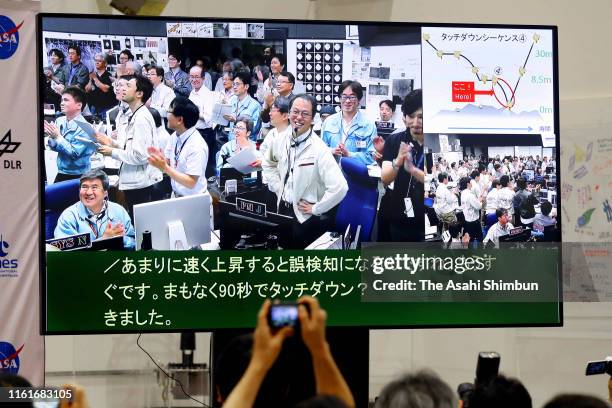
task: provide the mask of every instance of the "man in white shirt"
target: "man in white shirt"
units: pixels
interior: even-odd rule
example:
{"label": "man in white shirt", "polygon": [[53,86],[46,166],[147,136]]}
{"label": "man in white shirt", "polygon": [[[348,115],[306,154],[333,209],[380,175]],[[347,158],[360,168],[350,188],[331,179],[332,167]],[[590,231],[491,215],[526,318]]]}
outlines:
{"label": "man in white shirt", "polygon": [[510,230],[514,228],[512,224],[509,222],[509,218],[508,211],[502,208],[496,209],[496,214],[498,222],[491,226],[488,231],[483,241],[483,245],[491,241],[498,245],[499,242],[499,237],[502,236],[508,235]]}
{"label": "man in white shirt", "polygon": [[266,152],[262,165],[269,189],[277,195],[279,213],[293,217],[293,248],[304,248],[325,232],[333,230],[335,226],[335,209],[345,196],[348,189],[347,183],[329,148],[312,132],[312,123],[315,113],[316,101],[310,94],[299,94],[291,102],[289,119],[293,133],[277,137]]}
{"label": "man in white shirt", "polygon": [[204,84],[202,73],[202,68],[196,65],[190,69],[189,75],[189,79],[192,89],[189,98],[199,109],[199,115],[198,120],[195,126],[197,130],[208,146],[208,162],[206,170],[206,177],[210,177],[215,175],[215,160],[217,151],[217,147],[214,129],[214,124],[212,121],[212,114],[214,105],[219,99],[219,95],[209,90]]}
{"label": "man in white shirt", "polygon": [[470,181],[469,177],[464,177],[459,180],[459,187],[461,191],[461,206],[465,220],[465,225],[464,227],[465,231],[469,233],[470,237],[470,241],[475,241],[482,242],[483,237],[482,232],[482,228],[480,220],[480,211],[482,207],[482,199],[478,198],[470,188]]}
{"label": "man in white shirt", "polygon": [[444,229],[448,229],[448,224],[456,222],[455,210],[458,206],[458,197],[448,189],[448,175],[444,172],[438,173],[438,181],[441,183],[437,186],[434,207],[436,213],[443,224]]}
{"label": "man in white shirt", "polygon": [[205,174],[208,158],[208,147],[197,131],[195,127],[199,117],[199,109],[191,100],[179,96],[174,99],[168,111],[168,124],[171,129],[175,130],[165,150],[152,147],[148,149],[148,162],[170,177],[174,196],[179,197],[203,193],[207,193],[207,183]]}
{"label": "man in white shirt", "polygon": [[151,97],[148,102],[148,106],[157,110],[163,118],[167,118],[167,111],[170,106],[170,104],[176,95],[172,88],[168,87],[164,82],[164,69],[161,67],[151,67],[148,72],[148,77],[153,85],[153,92]]}
{"label": "man in white shirt", "polygon": [[102,145],[98,150],[103,155],[112,157],[122,163],[119,174],[119,189],[124,192],[128,207],[128,212],[133,220],[133,205],[152,201],[154,194],[153,185],[162,180],[162,173],[156,168],[148,164],[148,147],[158,147],[157,132],[154,120],[144,102],[150,98],[153,88],[152,83],[146,78],[140,75],[136,75],[127,80],[122,100],[129,104],[130,114],[126,128],[126,139],[125,148],[113,147],[112,143]]}
{"label": "man in white shirt", "polygon": [[501,188],[498,194],[498,208],[502,208],[507,210],[511,218],[514,214],[513,199],[514,201],[515,192],[509,177],[510,176],[504,175],[500,177]]}

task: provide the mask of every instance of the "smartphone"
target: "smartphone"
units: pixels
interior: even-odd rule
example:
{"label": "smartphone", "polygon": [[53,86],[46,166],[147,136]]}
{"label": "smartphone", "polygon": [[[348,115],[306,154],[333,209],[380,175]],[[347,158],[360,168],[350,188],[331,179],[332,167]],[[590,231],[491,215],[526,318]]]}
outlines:
{"label": "smartphone", "polygon": [[287,326],[292,327],[296,327],[299,325],[298,314],[298,303],[281,303],[279,304],[271,304],[268,315],[268,320],[269,326],[273,329],[279,329]]}
{"label": "smartphone", "polygon": [[606,374],[612,375],[612,360],[606,359],[607,360],[594,361],[590,361],[587,363],[585,375],[589,376],[590,375],[596,375],[603,374],[608,373]]}
{"label": "smartphone", "polygon": [[480,385],[486,385],[498,375],[500,362],[500,357],[499,353],[495,352],[479,352],[476,370],[476,376],[475,383],[477,387]]}

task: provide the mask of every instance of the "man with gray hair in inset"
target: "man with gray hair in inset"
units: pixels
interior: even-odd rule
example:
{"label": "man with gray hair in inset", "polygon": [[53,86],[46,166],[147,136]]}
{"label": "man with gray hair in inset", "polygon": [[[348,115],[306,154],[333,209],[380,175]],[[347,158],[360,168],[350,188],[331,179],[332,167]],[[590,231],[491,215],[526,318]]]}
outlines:
{"label": "man with gray hair in inset", "polygon": [[443,381],[436,373],[430,370],[422,370],[412,374],[407,374],[393,381],[385,386],[376,402],[375,408],[454,408],[458,407],[458,401],[455,394],[448,384]]}
{"label": "man with gray hair in inset", "polygon": [[90,81],[85,87],[85,91],[88,92],[88,105],[91,113],[98,116],[103,121],[106,117],[106,112],[116,104],[116,99],[112,84],[113,80],[110,74],[107,70],[107,54],[103,53],[97,53],[94,58],[95,66],[95,70],[89,74]]}

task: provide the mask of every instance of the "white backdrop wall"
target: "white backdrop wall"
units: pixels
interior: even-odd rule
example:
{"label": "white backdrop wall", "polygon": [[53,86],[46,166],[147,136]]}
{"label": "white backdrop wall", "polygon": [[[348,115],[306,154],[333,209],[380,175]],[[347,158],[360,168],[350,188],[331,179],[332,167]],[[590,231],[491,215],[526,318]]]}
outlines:
{"label": "white backdrop wall", "polygon": [[[608,0],[591,0],[587,3],[570,0],[518,0],[493,17],[489,8],[469,0],[452,1],[448,0],[381,0],[375,1],[331,0],[279,2],[275,0],[260,0],[257,7],[246,7],[241,0],[227,0],[222,3],[204,2],[197,0],[171,0],[162,14],[211,17],[276,18],[309,18],[359,20],[476,23],[549,24],[559,26],[561,147],[567,154],[562,157],[562,173],[567,170],[569,157],[574,153],[574,143],[584,147],[589,142],[609,138],[612,133],[612,77],[608,72],[612,62],[612,54],[600,51],[609,49],[607,32],[612,5]],[[563,328],[545,328],[375,331],[371,335],[370,395],[375,396],[382,386],[400,372],[424,366],[432,367],[453,386],[473,378],[477,352],[481,350],[496,350],[502,354],[501,371],[520,377],[532,394],[535,406],[540,406],[556,392],[587,392],[607,398],[607,380],[606,376],[588,377],[583,376],[585,361],[603,357],[612,353],[609,340],[612,336],[612,307],[610,303],[565,303],[565,324]],[[47,338],[47,372],[61,374],[84,368],[108,370],[125,363],[135,369],[153,367],[136,347],[134,335],[119,336],[91,336],[83,337],[63,336]],[[102,2],[91,0],[41,0],[43,12],[98,13]],[[146,343],[161,361],[177,360],[178,337],[171,335],[147,335]],[[582,209],[573,196],[565,201],[568,216],[564,221],[564,240],[588,241],[592,236],[573,229]],[[592,172],[598,172],[601,181],[595,201],[610,195],[610,162],[602,153],[592,165]],[[97,378],[86,382],[95,400],[103,407],[107,397],[120,398],[113,382]],[[610,230],[610,225],[599,211],[596,227]],[[196,355],[202,362],[207,360],[207,345],[202,345]],[[121,395],[127,395],[130,387],[123,384]],[[207,336],[201,336],[198,341],[207,342]],[[85,377],[76,376],[77,380],[85,381]],[[53,377],[59,381],[69,377]],[[133,388],[143,389],[136,383]]]}

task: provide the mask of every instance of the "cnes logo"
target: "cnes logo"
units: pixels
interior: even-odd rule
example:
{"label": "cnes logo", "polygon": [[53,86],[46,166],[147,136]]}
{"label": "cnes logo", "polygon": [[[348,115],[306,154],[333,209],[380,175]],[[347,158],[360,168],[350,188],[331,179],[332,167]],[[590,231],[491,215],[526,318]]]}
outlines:
{"label": "cnes logo", "polygon": [[18,268],[18,259],[7,259],[8,254],[8,250],[10,246],[8,242],[4,241],[3,237],[4,236],[0,235],[0,270],[7,270],[14,269]]}

